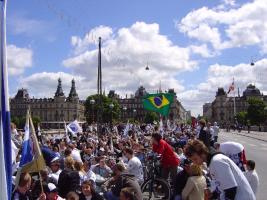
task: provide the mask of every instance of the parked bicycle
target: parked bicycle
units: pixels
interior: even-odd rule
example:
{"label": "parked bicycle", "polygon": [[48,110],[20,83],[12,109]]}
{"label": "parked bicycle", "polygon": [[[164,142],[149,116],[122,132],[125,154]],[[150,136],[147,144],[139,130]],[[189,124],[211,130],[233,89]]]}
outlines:
{"label": "parked bicycle", "polygon": [[160,176],[160,162],[161,158],[158,154],[150,153],[146,158],[147,165],[146,166],[148,172],[147,174],[147,178],[142,185],[141,188],[144,200],[148,200],[161,199],[169,200],[171,197],[171,188],[168,182],[162,178]]}

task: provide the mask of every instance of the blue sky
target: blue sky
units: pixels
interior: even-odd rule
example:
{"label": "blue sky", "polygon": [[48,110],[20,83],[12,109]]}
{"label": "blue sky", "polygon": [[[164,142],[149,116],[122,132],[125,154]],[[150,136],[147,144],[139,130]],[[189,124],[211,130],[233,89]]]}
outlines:
{"label": "blue sky", "polygon": [[[53,96],[56,88],[58,78],[62,77],[65,96],[69,93],[71,79],[75,78],[79,96],[83,99],[95,92],[97,64],[96,40],[100,35],[103,39],[103,84],[106,90],[114,89],[122,96],[133,93],[140,85],[144,85],[150,92],[157,91],[160,81],[164,89],[174,88],[177,93],[178,98],[186,108],[192,110],[193,114],[201,114],[203,103],[212,101],[218,87],[224,87],[226,90],[234,76],[238,87],[243,91],[248,83],[253,83],[263,91],[267,91],[265,74],[267,70],[265,57],[267,50],[267,41],[266,37],[267,29],[267,2],[263,0],[209,0],[205,1],[171,0],[162,1],[158,0],[137,0],[133,1],[113,0],[64,0],[59,1],[47,0],[33,0],[15,1],[9,0],[7,12],[7,31],[10,92],[13,96],[20,87],[28,88],[30,95],[36,97]],[[249,65],[251,58],[255,59],[256,65],[253,67]],[[145,71],[145,64],[148,63],[151,70]]]}

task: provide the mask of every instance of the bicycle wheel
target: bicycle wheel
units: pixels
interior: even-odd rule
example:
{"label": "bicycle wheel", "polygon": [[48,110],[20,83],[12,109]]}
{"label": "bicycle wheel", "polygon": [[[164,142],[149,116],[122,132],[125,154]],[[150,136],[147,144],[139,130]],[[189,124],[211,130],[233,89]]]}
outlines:
{"label": "bicycle wheel", "polygon": [[143,200],[155,200],[159,199],[170,200],[171,196],[171,190],[169,185],[164,179],[158,178],[153,179],[155,180],[150,179],[144,182],[141,187],[142,192]]}

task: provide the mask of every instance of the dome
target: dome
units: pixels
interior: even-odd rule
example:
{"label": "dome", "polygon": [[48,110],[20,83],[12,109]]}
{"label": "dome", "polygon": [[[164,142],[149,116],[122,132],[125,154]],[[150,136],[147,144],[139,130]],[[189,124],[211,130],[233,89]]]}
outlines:
{"label": "dome", "polygon": [[261,93],[259,89],[255,87],[255,85],[250,84],[250,86],[249,84],[244,92],[243,91],[243,96],[261,96]]}

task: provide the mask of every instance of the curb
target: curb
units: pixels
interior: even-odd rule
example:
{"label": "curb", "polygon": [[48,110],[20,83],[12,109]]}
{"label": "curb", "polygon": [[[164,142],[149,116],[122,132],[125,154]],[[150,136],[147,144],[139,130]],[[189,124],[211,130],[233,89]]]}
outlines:
{"label": "curb", "polygon": [[243,136],[254,139],[265,142],[267,142],[267,140],[258,138],[252,136],[239,133],[233,133],[232,131],[232,134],[235,134]]}

